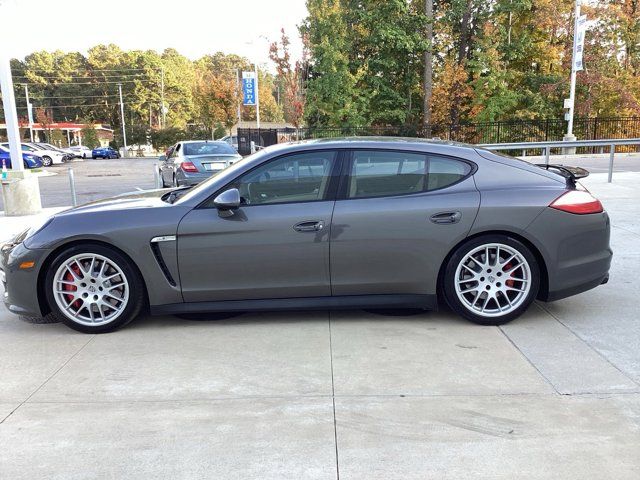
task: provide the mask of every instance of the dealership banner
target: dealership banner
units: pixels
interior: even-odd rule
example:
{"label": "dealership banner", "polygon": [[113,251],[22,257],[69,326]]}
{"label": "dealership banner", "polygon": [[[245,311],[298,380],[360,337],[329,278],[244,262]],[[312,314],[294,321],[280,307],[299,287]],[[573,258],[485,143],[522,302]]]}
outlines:
{"label": "dealership banner", "polygon": [[255,72],[248,71],[243,71],[242,76],[243,105],[256,105],[257,101],[256,75]]}

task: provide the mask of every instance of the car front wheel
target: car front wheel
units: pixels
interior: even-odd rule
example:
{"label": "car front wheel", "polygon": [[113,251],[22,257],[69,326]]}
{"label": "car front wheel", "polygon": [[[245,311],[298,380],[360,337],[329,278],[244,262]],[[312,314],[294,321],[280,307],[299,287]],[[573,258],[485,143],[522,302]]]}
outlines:
{"label": "car front wheel", "polygon": [[45,279],[45,291],[52,315],[57,319],[73,329],[86,333],[103,333],[115,330],[127,324],[139,314],[143,304],[144,288],[140,275],[127,258],[115,250],[101,245],[88,244],[71,247],[58,255],[52,262]]}
{"label": "car front wheel", "polygon": [[42,162],[44,167],[48,167],[52,165],[53,161],[52,160],[49,156],[43,156],[42,158]]}
{"label": "car front wheel", "polygon": [[540,270],[535,257],[527,246],[515,238],[504,235],[487,235],[470,240],[458,248],[451,257],[445,269],[443,288],[446,301],[454,311],[472,322],[484,325],[500,325],[515,319],[525,311],[537,296],[540,283]]}

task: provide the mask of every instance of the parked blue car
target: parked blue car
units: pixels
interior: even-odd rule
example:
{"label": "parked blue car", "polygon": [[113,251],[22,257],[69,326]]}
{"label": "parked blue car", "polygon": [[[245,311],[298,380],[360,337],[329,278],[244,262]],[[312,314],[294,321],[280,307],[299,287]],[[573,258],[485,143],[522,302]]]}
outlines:
{"label": "parked blue car", "polygon": [[99,147],[92,150],[92,158],[95,159],[99,158],[110,159],[120,158],[120,155],[118,151],[110,147]]}
{"label": "parked blue car", "polygon": [[[28,169],[36,168],[40,168],[43,166],[43,162],[42,158],[36,155],[30,153],[22,152],[24,167]],[[11,160],[9,150],[1,146],[0,147],[0,169],[2,166],[4,160],[4,165],[6,165],[6,168],[11,168]]]}

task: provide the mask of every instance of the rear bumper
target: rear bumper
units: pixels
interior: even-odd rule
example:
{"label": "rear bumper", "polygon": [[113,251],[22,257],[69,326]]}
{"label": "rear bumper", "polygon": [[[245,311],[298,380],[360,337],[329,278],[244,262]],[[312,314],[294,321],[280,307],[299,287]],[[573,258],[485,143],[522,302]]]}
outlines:
{"label": "rear bumper", "polygon": [[195,185],[210,178],[214,174],[218,171],[214,171],[202,173],[191,173],[185,172],[179,169],[176,175],[176,181],[178,186]]}
{"label": "rear bumper", "polygon": [[548,208],[526,229],[532,234],[544,259],[547,272],[548,281],[546,287],[541,290],[538,299],[545,301],[554,301],[587,291],[604,283],[608,280],[613,253],[609,245],[610,235],[610,221],[606,212],[586,215],[575,215]]}

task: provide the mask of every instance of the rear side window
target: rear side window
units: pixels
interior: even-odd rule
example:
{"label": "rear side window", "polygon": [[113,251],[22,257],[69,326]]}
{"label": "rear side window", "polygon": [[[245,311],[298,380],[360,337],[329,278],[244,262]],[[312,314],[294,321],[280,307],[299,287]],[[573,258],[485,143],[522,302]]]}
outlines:
{"label": "rear side window", "polygon": [[471,167],[467,163],[446,157],[442,157],[435,155],[405,152],[381,151],[354,151],[353,155],[347,193],[347,198],[360,198],[398,195],[416,193],[443,188],[459,181],[468,175],[471,171]]}

